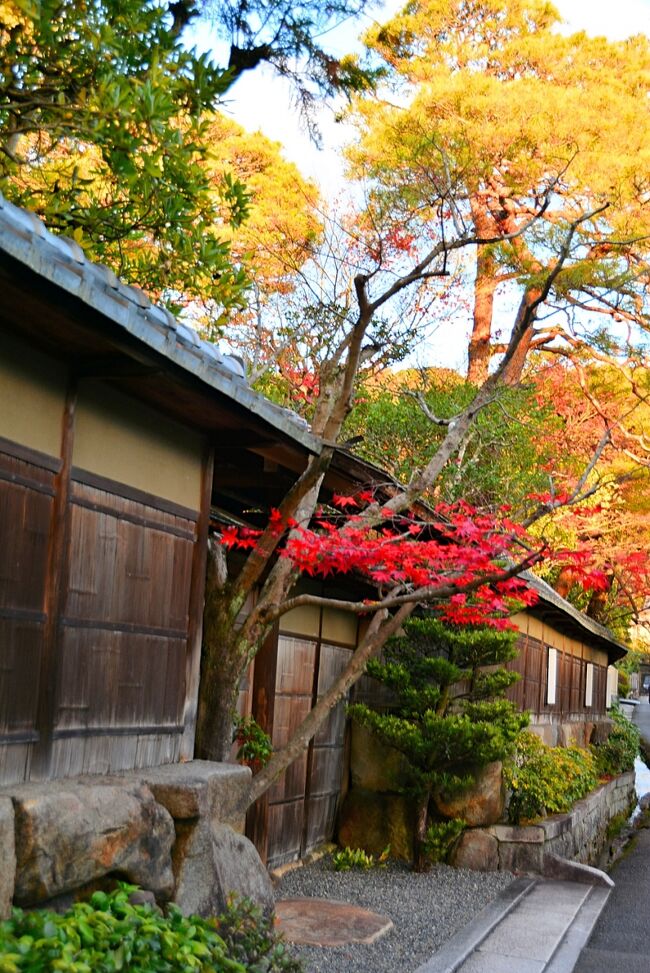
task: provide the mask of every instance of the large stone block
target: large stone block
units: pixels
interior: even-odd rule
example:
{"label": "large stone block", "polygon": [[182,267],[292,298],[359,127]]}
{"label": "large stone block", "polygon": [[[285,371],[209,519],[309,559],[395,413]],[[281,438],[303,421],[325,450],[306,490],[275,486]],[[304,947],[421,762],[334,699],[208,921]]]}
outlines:
{"label": "large stone block", "polygon": [[405,759],[399,752],[387,746],[368,730],[354,721],[351,732],[351,756],[350,760],[352,787],[377,792],[396,792],[404,782]]}
{"label": "large stone block", "polygon": [[480,829],[469,829],[462,834],[458,843],[452,854],[451,862],[455,867],[481,871],[495,871],[499,869],[499,844],[496,838],[488,832]]}
{"label": "large stone block", "polygon": [[413,840],[414,828],[413,815],[406,798],[398,795],[373,792],[354,787],[346,797],[339,816],[338,833],[339,845],[360,848],[369,853],[379,854],[389,845],[392,857],[408,861],[413,859]]}
{"label": "large stone block", "polygon": [[469,789],[458,795],[448,796],[440,792],[434,795],[434,801],[439,812],[447,818],[461,818],[471,827],[485,827],[496,823],[502,816],[505,804],[505,792],[502,776],[502,763],[498,760],[488,765],[477,773],[474,785]]}
{"label": "large stone block", "polygon": [[86,780],[24,785],[11,790],[15,811],[17,867],[15,895],[16,904],[30,906],[83,886],[112,872],[153,892],[160,899],[169,898],[173,890],[171,851],[175,838],[173,820],[167,811],[155,801],[151,791],[140,782]]}
{"label": "large stone block", "polygon": [[593,744],[601,744],[606,742],[614,726],[612,719],[603,719],[593,724],[589,742]]}
{"label": "large stone block", "polygon": [[526,874],[540,874],[542,870],[544,857],[544,846],[540,844],[499,843],[499,866],[500,870]]}
{"label": "large stone block", "polygon": [[225,823],[242,831],[251,782],[251,770],[240,765],[197,760],[185,763],[162,766],[141,772],[139,776],[150,789],[156,800],[166,808],[175,820],[184,820],[206,816],[214,823]]}
{"label": "large stone block", "polygon": [[11,912],[16,872],[15,832],[13,803],[9,797],[0,797],[0,920],[8,917]]}
{"label": "large stone block", "polygon": [[269,876],[256,850],[250,841],[227,825],[212,825],[206,818],[193,825],[186,824],[180,829],[174,852],[174,870],[176,882],[174,900],[185,915],[197,914],[207,917],[223,912],[230,894],[251,899],[270,914],[274,907],[273,889]]}
{"label": "large stone block", "polygon": [[542,844],[545,840],[545,832],[543,827],[534,825],[530,826],[519,826],[497,825],[490,828],[490,833],[494,835],[500,842]]}

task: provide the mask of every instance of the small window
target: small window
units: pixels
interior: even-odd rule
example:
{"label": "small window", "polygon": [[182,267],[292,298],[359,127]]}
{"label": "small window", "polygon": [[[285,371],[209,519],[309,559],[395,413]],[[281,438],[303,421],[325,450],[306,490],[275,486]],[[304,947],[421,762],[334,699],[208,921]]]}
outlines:
{"label": "small window", "polygon": [[556,702],[558,653],[556,649],[548,647],[547,652],[547,684],[546,699],[547,705],[554,705]]}
{"label": "small window", "polygon": [[593,702],[593,690],[594,670],[594,666],[592,663],[588,663],[586,667],[585,701],[585,707],[591,707]]}

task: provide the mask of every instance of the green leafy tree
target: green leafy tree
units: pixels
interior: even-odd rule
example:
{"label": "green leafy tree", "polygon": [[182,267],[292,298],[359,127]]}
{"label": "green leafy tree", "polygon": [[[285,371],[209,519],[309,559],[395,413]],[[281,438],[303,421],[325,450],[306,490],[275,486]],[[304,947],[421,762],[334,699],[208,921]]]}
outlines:
{"label": "green leafy tree", "polygon": [[[448,501],[461,499],[485,509],[499,507],[506,498],[513,508],[525,509],[527,494],[548,489],[548,477],[544,470],[549,454],[547,444],[556,419],[549,406],[539,406],[534,387],[504,388],[495,395],[495,400],[481,412],[454,463],[447,467],[432,496]],[[454,371],[431,368],[418,372],[410,369],[383,373],[366,381],[358,394],[354,408],[345,426],[345,433],[354,443],[354,450],[383,468],[388,469],[404,483],[435,453],[452,418],[471,401],[477,390]]]}
{"label": "green leafy tree", "polygon": [[240,223],[246,212],[246,194],[241,183],[224,173],[216,201],[202,165],[205,111],[216,103],[228,86],[228,75],[204,56],[185,50],[172,28],[166,6],[134,0],[77,0],[63,4],[49,0],[36,5],[5,0],[0,6],[0,189],[10,200],[39,214],[50,228],[73,237],[91,258],[109,264],[117,273],[159,297],[179,291],[210,296],[225,309],[242,303],[246,277],[231,259],[229,245],[220,235],[221,226]]}
{"label": "green leafy tree", "polygon": [[432,793],[437,790],[451,794],[470,785],[477,770],[511,752],[518,733],[528,723],[528,717],[502,696],[518,676],[502,667],[515,654],[514,633],[477,628],[450,628],[432,616],[408,619],[403,635],[390,640],[385,646],[382,660],[370,660],[366,672],[390,690],[392,701],[387,712],[362,703],[354,704],[348,709],[352,717],[405,757],[407,767],[405,789],[413,798],[416,818],[414,863],[417,871],[425,868],[429,805]]}
{"label": "green leafy tree", "polygon": [[[73,0],[62,4],[53,0],[0,0],[0,190],[13,202],[37,213],[52,230],[74,237],[91,259],[107,263],[117,274],[173,307],[199,298],[212,304],[211,325],[220,325],[231,310],[245,306],[249,281],[243,267],[247,254],[231,242],[249,211],[249,196],[239,176],[236,153],[227,159],[214,140],[227,123],[215,121],[214,109],[240,74],[266,61],[304,87],[306,101],[341,90],[358,90],[371,79],[353,60],[328,57],[317,35],[366,7],[365,0],[333,0],[327,3],[217,3],[213,9],[215,27],[229,42],[228,64],[219,65],[187,48],[184,29],[206,6],[183,0],[168,4],[154,0]],[[296,178],[287,198],[293,214],[300,209],[301,180]],[[311,232],[299,211],[298,242]],[[244,152],[246,165],[253,168],[254,145]],[[258,148],[267,157],[274,154],[268,143]],[[254,187],[255,209],[260,210],[258,186]],[[305,187],[305,197],[314,196],[313,187]]]}

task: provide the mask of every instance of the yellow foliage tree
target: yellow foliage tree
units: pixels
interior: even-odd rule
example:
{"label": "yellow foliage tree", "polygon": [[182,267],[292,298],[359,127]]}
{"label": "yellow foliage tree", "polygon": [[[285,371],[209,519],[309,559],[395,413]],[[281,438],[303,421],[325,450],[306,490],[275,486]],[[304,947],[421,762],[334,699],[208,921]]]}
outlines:
{"label": "yellow foliage tree", "polygon": [[[503,378],[517,382],[529,349],[580,345],[607,330],[619,348],[626,346],[627,334],[610,322],[627,323],[632,330],[646,327],[650,214],[650,41],[642,35],[617,44],[580,33],[565,37],[557,32],[558,11],[544,0],[415,0],[387,25],[371,29],[365,40],[389,67],[400,97],[381,104],[359,98],[355,111],[361,139],[349,152],[353,174],[370,177],[375,187],[374,205],[385,220],[388,213],[419,240],[442,234],[475,240],[476,252],[468,378],[478,385],[486,378],[492,356],[504,349],[496,333],[521,320],[524,310],[537,301],[570,225],[577,224],[570,252]],[[515,299],[514,321],[505,319],[501,309]]]}
{"label": "yellow foliage tree", "polygon": [[[235,122],[224,115],[214,113],[205,126],[206,157],[204,168],[214,189],[216,203],[224,172],[231,173],[245,185],[249,195],[247,219],[239,225],[229,227],[227,234],[233,257],[245,266],[253,282],[253,295],[248,305],[232,315],[233,341],[239,349],[252,353],[254,342],[259,341],[259,321],[264,303],[274,294],[288,293],[294,285],[294,273],[310,256],[322,233],[322,222],[319,215],[320,203],[318,189],[314,183],[302,176],[297,166],[283,157],[281,144],[269,139],[260,132],[248,132]],[[210,316],[205,319],[206,330],[211,331]]]}

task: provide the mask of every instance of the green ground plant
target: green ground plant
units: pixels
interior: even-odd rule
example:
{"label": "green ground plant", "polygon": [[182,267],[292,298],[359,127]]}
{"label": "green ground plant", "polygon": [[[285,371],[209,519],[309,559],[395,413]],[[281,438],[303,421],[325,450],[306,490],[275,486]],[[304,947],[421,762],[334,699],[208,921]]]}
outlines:
{"label": "green ground plant", "polygon": [[427,859],[432,863],[445,862],[452,848],[466,827],[466,822],[458,817],[454,819],[430,823],[427,829],[424,850]]}
{"label": "green ground plant", "polygon": [[513,759],[504,767],[504,780],[511,793],[507,816],[512,824],[519,824],[534,820],[547,814],[567,812],[578,799],[581,799],[598,785],[598,770],[595,756],[588,750],[575,747],[549,747],[532,732],[525,731],[519,737]]}
{"label": "green ground plant", "polygon": [[332,865],[335,871],[345,871],[355,869],[364,870],[385,864],[389,856],[390,848],[386,848],[376,859],[374,855],[365,852],[362,848],[353,848],[346,846],[346,847],[334,853],[332,857]]}
{"label": "green ground plant", "polygon": [[89,902],[78,902],[62,915],[44,910],[26,912],[16,909],[10,919],[0,924],[0,973],[149,973],[300,973],[302,965],[292,958],[273,930],[273,922],[247,900],[231,904],[223,915],[213,920],[182,916],[177,908],[170,905],[167,916],[149,905],[131,904],[128,897],[136,887],[121,883],[113,893],[95,892]]}

